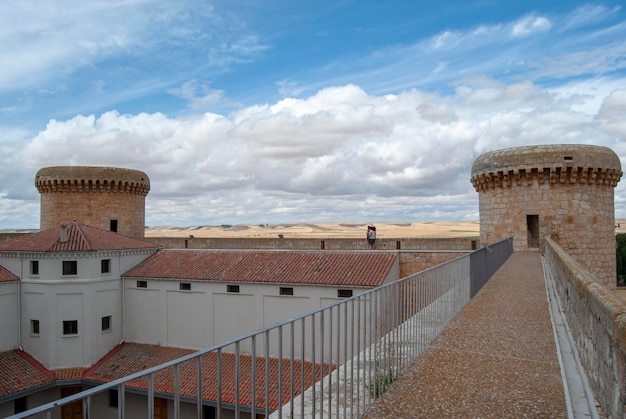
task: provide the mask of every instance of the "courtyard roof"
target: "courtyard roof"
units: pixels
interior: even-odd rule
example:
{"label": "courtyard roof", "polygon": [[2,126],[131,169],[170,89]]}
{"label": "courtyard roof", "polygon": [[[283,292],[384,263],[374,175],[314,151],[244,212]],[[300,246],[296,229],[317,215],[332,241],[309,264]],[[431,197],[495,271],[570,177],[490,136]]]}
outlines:
{"label": "courtyard roof", "polygon": [[[91,368],[69,368],[49,371],[25,352],[16,350],[0,352],[0,367],[6,372],[0,375],[0,398],[56,382],[60,386],[63,380],[84,380],[85,384],[106,383],[182,357],[197,352],[189,349],[134,343],[121,343]],[[294,397],[309,387],[323,375],[327,374],[336,367],[328,364],[315,364],[293,360],[294,388],[290,388],[291,376],[291,361],[287,359],[268,358],[269,368],[268,382],[270,390],[269,410],[274,410]],[[207,400],[218,401],[218,356],[215,351],[202,356],[202,399]],[[221,356],[221,365],[222,373],[221,390],[222,404],[234,404],[236,395],[236,358],[234,354],[224,352]],[[251,405],[252,373],[252,356],[241,354],[239,360],[239,402],[244,405]],[[181,396],[196,398],[197,378],[197,364],[194,359],[181,364],[179,371],[179,377]],[[257,357],[255,362],[256,378],[255,384],[256,404],[259,409],[266,408],[265,391],[265,370],[266,361],[264,357]],[[174,371],[173,367],[157,372],[154,377],[154,389],[157,394],[174,394]],[[125,387],[148,391],[148,376],[128,382]],[[282,382],[282,399],[279,400],[277,390]]]}
{"label": "courtyard roof", "polygon": [[387,252],[283,251],[225,251],[203,250],[161,250],[127,272],[123,276],[129,278],[156,279],[179,279],[250,283],[279,283],[283,284],[370,287],[380,286],[388,279],[397,261],[397,252]]}
{"label": "courtyard roof", "polygon": [[0,265],[0,282],[4,282],[17,281],[19,280],[19,277],[14,274],[4,267]]}

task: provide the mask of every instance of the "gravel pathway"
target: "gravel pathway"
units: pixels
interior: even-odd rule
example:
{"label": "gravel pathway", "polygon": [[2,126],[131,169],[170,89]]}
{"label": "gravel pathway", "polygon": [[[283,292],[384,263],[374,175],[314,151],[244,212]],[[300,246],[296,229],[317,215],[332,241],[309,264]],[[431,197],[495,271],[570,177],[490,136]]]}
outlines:
{"label": "gravel pathway", "polygon": [[547,298],[540,253],[536,252],[515,252],[505,264],[420,357],[371,408],[364,417],[371,418],[567,418],[567,410]]}

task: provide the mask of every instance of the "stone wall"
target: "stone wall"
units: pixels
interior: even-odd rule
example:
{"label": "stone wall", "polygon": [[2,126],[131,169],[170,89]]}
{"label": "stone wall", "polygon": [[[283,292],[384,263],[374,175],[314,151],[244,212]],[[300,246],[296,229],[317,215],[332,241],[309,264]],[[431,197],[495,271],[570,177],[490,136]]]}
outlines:
{"label": "stone wall", "polygon": [[409,251],[399,251],[400,261],[400,278],[402,278],[425,270],[457,258],[467,254],[470,251],[424,251],[413,250]]}
{"label": "stone wall", "polygon": [[587,377],[596,397],[604,411],[612,418],[623,417],[626,407],[626,303],[613,292],[600,284],[594,276],[586,270],[552,240],[546,237],[545,256],[548,268],[553,279],[582,363],[586,371]]}
{"label": "stone wall", "polygon": [[[52,167],[40,169],[36,175],[35,184],[40,194],[41,202],[40,229],[44,230],[56,227],[63,221],[68,222],[72,221],[106,230],[116,231],[123,235],[136,238],[143,238],[145,227],[145,196],[149,193],[150,185],[148,176],[141,171],[117,168],[71,166],[69,167]],[[112,226],[112,220],[116,225]]]}
{"label": "stone wall", "polygon": [[[229,249],[238,250],[243,249],[326,250],[368,250],[368,244],[364,238],[291,238],[287,237],[265,238],[216,238],[176,237],[146,237],[144,240],[159,244],[165,248],[180,249]],[[456,251],[460,250],[467,251],[475,250],[478,246],[478,237],[456,237],[454,238],[411,238],[377,239],[375,251],[384,250],[451,250]]]}
{"label": "stone wall", "polygon": [[543,237],[550,237],[609,288],[616,288],[614,189],[622,175],[620,160],[613,151],[605,147],[582,145],[546,145],[514,148],[485,153],[476,160],[472,168],[472,183],[479,194],[480,228],[480,238],[483,246],[512,236],[514,251],[543,250]]}

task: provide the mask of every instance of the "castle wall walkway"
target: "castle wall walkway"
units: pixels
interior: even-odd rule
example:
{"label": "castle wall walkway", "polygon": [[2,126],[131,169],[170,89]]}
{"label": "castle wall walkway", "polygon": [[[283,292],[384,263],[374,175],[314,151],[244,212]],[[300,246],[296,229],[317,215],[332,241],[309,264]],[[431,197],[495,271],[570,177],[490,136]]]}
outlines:
{"label": "castle wall walkway", "polygon": [[545,418],[568,418],[568,408],[555,341],[540,252],[514,252],[512,256],[416,361],[367,412],[365,418],[423,418],[444,417],[517,418],[522,417]]}

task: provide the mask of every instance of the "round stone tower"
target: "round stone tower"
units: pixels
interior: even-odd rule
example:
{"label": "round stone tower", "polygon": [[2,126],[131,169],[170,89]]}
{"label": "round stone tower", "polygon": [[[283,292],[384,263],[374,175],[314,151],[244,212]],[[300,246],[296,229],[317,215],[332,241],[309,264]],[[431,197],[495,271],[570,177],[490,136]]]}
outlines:
{"label": "round stone tower", "polygon": [[585,268],[596,275],[599,281],[612,289],[616,286],[615,224],[614,213],[614,189],[622,175],[620,160],[613,151],[605,147],[586,145],[543,145],[505,149],[484,153],[476,159],[472,167],[471,182],[479,194],[480,232],[482,245],[496,242],[513,236],[513,247],[515,251],[543,250],[545,235],[555,241]]}
{"label": "round stone tower", "polygon": [[41,196],[40,230],[44,230],[58,226],[63,221],[69,222],[73,221],[135,238],[143,238],[145,226],[145,198],[150,189],[150,182],[146,173],[136,170],[118,168],[74,166],[61,166],[41,168],[36,174],[35,185]]}

